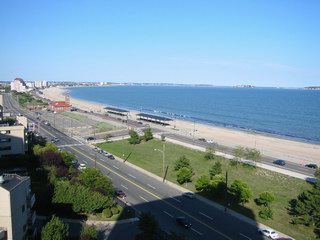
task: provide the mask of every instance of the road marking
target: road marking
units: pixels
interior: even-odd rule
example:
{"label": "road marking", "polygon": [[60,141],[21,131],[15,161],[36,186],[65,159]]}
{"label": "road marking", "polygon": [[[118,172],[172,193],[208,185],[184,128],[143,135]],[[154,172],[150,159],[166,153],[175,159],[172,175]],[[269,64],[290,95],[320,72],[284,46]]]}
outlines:
{"label": "road marking", "polygon": [[115,169],[119,169],[117,166],[113,165],[112,165]]}
{"label": "road marking", "polygon": [[90,154],[90,155],[95,156],[95,154],[91,153]]}
{"label": "road marking", "polygon": [[239,233],[239,235],[249,240],[251,240],[251,238],[250,238],[245,235],[241,233]]}
{"label": "road marking", "polygon": [[213,220],[213,218],[201,212],[198,213],[204,216],[211,220]]}
{"label": "road marking", "polygon": [[190,229],[192,230],[198,234],[200,235],[204,235],[202,233],[198,231],[193,228]]}
{"label": "road marking", "polygon": [[100,159],[101,161],[106,162],[104,159]]}
{"label": "road marking", "polygon": [[165,211],[163,211],[163,212],[172,218],[173,218],[173,215],[172,215]]}
{"label": "road marking", "polygon": [[127,190],[128,190],[128,187],[125,186],[121,184],[121,188],[122,187]]}
{"label": "road marking", "polygon": [[136,179],[136,177],[130,174],[128,174],[129,176],[135,179]]}
{"label": "road marking", "polygon": [[[115,172],[110,168],[106,166],[99,162],[97,162],[97,165],[109,171],[126,181],[140,189],[159,200],[164,202],[165,203],[169,206],[175,209],[181,213],[189,217],[206,227],[220,235],[226,239],[231,240],[233,239],[220,231],[207,224],[199,219],[193,216],[189,213],[175,206],[166,200],[159,196],[149,191],[140,185],[136,183],[122,175],[116,172]],[[73,150],[84,156],[94,162],[94,159],[75,148],[71,147]]]}
{"label": "road marking", "polygon": [[181,201],[171,196],[169,196],[169,197],[177,202],[181,203]]}
{"label": "road marking", "polygon": [[155,189],[157,189],[155,187],[149,184],[147,184],[150,188]]}
{"label": "road marking", "polygon": [[149,202],[149,201],[141,196],[139,196],[140,198],[147,202]]}
{"label": "road marking", "polygon": [[85,160],[82,161],[87,164],[89,163]]}

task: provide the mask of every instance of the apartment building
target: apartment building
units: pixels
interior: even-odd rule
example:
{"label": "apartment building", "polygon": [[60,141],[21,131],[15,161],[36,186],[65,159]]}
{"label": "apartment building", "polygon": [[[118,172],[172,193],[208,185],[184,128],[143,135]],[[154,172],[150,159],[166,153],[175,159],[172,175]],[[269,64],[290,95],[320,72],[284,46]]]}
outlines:
{"label": "apartment building", "polygon": [[30,177],[23,177],[16,174],[4,174],[0,176],[0,197],[1,201],[0,208],[0,240],[13,240],[32,239],[35,237],[36,233],[35,225],[36,215],[35,211],[33,211],[33,207],[35,202],[35,195],[31,192],[30,185]]}
{"label": "apartment building", "polygon": [[11,83],[11,90],[13,91],[22,92],[26,92],[28,88],[26,84],[22,78],[15,78]]}

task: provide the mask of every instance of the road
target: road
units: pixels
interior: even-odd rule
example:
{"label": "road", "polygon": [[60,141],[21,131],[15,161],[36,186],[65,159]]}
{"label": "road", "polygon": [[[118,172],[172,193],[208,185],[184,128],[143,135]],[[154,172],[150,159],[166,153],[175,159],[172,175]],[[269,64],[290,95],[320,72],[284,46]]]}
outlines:
{"label": "road", "polygon": [[[156,218],[159,222],[162,229],[185,234],[188,239],[242,239],[246,240],[263,238],[257,232],[258,227],[238,219],[228,213],[215,208],[197,199],[189,199],[182,196],[182,192],[173,187],[135,169],[129,166],[120,159],[111,160],[94,151],[91,146],[83,142],[77,140],[77,138],[66,135],[64,132],[57,131],[54,127],[41,124],[41,134],[49,139],[55,136],[61,140],[55,144],[60,148],[75,154],[80,163],[84,163],[89,167],[97,167],[112,180],[115,187],[120,188],[126,192],[127,196],[126,201],[135,208],[138,212],[150,211]],[[4,100],[5,106],[13,112],[22,114],[32,121],[36,121],[34,113],[19,110],[10,97],[6,96]],[[185,216],[192,224],[192,229],[185,229],[179,226],[175,222],[175,216]],[[116,231],[117,227],[113,229]]]}

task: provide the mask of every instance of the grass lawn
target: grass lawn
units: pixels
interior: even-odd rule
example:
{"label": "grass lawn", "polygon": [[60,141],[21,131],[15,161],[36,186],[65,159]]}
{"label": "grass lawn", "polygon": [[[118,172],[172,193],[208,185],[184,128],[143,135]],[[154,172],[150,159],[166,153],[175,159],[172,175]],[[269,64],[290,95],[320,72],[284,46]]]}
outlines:
{"label": "grass lawn", "polygon": [[[220,160],[223,165],[223,171],[228,170],[229,186],[235,179],[239,179],[247,183],[253,192],[253,198],[244,207],[238,206],[230,206],[234,209],[256,220],[291,236],[297,239],[315,239],[312,227],[307,227],[300,225],[290,225],[291,217],[287,211],[289,200],[295,198],[304,190],[312,188],[309,184],[304,181],[263,169],[246,166],[230,166],[229,161],[219,156],[214,160],[205,160],[203,152],[191,149],[178,145],[167,142],[165,144],[165,165],[169,166],[167,178],[168,180],[176,183],[176,173],[174,170],[174,163],[180,156],[185,155],[190,161],[194,171],[193,182],[183,186],[195,192],[194,184],[197,178],[202,175],[207,174],[209,169],[215,161]],[[163,142],[156,140],[152,140],[148,142],[142,142],[137,145],[130,145],[126,139],[121,141],[111,142],[100,144],[99,147],[117,156],[124,158],[130,155],[128,161],[153,173],[159,176],[163,176],[162,160],[163,154],[159,151],[153,149],[163,149]],[[264,191],[272,192],[275,197],[275,201],[271,204],[274,211],[274,216],[272,220],[263,220],[258,216],[259,208],[253,200],[259,196]],[[253,212],[253,216],[249,212]]]}
{"label": "grass lawn", "polygon": [[99,122],[93,127],[95,127],[95,131],[98,132],[105,132],[116,129],[116,128],[118,128],[113,125],[103,122]]}
{"label": "grass lawn", "polygon": [[60,114],[62,114],[62,115],[76,120],[82,122],[86,120],[87,118],[87,116],[84,116],[79,114],[68,112],[64,112]]}

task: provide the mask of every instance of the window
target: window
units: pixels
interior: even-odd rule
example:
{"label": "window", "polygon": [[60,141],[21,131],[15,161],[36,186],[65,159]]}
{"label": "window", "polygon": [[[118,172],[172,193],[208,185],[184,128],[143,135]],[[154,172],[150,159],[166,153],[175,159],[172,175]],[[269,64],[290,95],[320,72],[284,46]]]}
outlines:
{"label": "window", "polygon": [[22,205],[22,212],[26,211],[25,210],[25,205]]}
{"label": "window", "polygon": [[0,142],[11,142],[11,138],[2,138],[1,137]]}
{"label": "window", "polygon": [[23,232],[25,232],[27,228],[27,226],[25,225],[23,225]]}
{"label": "window", "polygon": [[2,130],[0,133],[3,134],[10,134],[10,130]]}
{"label": "window", "polygon": [[0,147],[0,151],[2,151],[11,150],[11,146],[3,146],[5,147]]}

